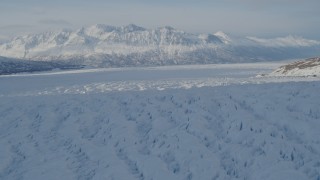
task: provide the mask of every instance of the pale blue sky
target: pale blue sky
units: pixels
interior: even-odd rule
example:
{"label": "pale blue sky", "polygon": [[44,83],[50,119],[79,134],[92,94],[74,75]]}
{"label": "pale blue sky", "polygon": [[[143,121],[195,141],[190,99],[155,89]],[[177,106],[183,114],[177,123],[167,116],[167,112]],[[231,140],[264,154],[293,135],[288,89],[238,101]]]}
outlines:
{"label": "pale blue sky", "polygon": [[76,28],[99,23],[119,26],[133,23],[147,28],[151,28],[168,25],[189,32],[201,32],[212,33],[221,30],[234,35],[244,36],[275,37],[275,36],[294,35],[302,36],[307,38],[320,39],[320,0],[160,0],[62,0],[56,0],[52,1],[40,0],[0,0],[0,39],[4,39],[10,36],[37,32],[54,30],[64,28]]}

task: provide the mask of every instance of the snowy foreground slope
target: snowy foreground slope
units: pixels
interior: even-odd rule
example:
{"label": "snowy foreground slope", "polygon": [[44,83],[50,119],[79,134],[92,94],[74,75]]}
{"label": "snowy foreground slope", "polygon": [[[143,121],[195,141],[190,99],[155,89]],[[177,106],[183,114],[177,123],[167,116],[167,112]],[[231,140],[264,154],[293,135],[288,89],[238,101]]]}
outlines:
{"label": "snowy foreground slope", "polygon": [[[320,176],[320,95],[318,91],[320,87],[319,78],[251,78],[259,72],[271,71],[274,65],[267,66],[253,65],[244,72],[244,67],[222,65],[219,67],[189,66],[161,69],[122,69],[112,71],[80,72],[72,71],[68,74],[50,73],[0,77],[0,179],[181,179],[309,179],[318,180]],[[151,80],[162,87],[160,90],[150,85]],[[197,78],[192,80],[188,75],[192,72]],[[140,88],[136,88],[137,81]],[[49,89],[54,89],[49,93]],[[180,85],[184,82],[185,86]]]}

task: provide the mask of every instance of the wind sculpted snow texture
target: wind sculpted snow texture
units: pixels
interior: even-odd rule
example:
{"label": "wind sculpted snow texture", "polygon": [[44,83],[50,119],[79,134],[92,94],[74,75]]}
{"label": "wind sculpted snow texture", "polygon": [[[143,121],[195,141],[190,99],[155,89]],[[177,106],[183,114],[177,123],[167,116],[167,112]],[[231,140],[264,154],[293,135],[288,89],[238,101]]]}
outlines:
{"label": "wind sculpted snow texture", "polygon": [[[320,96],[318,92],[320,82],[315,78],[310,82],[254,83],[244,84],[233,83],[214,87],[168,88],[161,91],[153,89],[119,91],[115,89],[107,92],[89,92],[85,94],[78,92],[71,93],[33,94],[18,95],[14,92],[3,90],[11,87],[1,86],[0,107],[0,179],[170,179],[315,179],[320,179]],[[23,82],[29,76],[5,76],[0,79],[2,85],[9,81]],[[50,75],[35,75],[47,80],[46,87],[67,74],[58,76]],[[73,80],[86,84],[80,77]],[[27,84],[21,83],[19,88],[23,88]],[[153,70],[150,74],[159,72]],[[101,82],[95,79],[91,80]]]}

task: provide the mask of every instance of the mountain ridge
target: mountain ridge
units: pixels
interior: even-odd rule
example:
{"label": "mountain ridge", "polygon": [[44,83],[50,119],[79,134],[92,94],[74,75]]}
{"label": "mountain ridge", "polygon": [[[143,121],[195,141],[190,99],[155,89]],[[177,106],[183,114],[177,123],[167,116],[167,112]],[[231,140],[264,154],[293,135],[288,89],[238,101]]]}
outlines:
{"label": "mountain ridge", "polygon": [[195,34],[176,29],[170,26],[166,26],[153,29],[149,29],[132,24],[120,27],[101,24],[97,24],[92,26],[83,27],[76,30],[64,30],[53,32],[48,32],[31,35],[18,36],[7,42],[0,45],[0,56],[29,60],[44,61],[50,61],[61,60],[69,62],[78,63],[82,65],[98,67],[121,66],[144,66],[155,65],[188,64],[224,63],[269,61],[282,59],[299,58],[317,56],[320,49],[320,42],[315,40],[311,40],[300,37],[292,36],[270,39],[265,39],[253,37],[238,38],[234,38],[223,32]]}

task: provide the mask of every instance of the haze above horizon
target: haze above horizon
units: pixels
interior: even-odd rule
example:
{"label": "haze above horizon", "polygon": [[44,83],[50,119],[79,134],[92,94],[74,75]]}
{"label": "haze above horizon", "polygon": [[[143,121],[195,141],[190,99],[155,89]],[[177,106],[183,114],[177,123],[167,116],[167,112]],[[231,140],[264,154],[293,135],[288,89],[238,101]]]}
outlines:
{"label": "haze above horizon", "polygon": [[320,12],[318,9],[320,6],[320,1],[316,0],[248,0],[204,0],[200,1],[192,0],[174,0],[170,1],[166,0],[162,1],[148,0],[105,0],[94,0],[90,1],[80,0],[57,0],[53,2],[37,0],[1,0],[0,5],[0,40],[6,39],[17,35],[55,30],[65,28],[73,29],[94,24],[106,24],[118,26],[125,25],[133,23],[148,28],[152,28],[168,25],[188,32],[197,33],[213,33],[221,30],[235,35],[244,36],[277,37],[277,36],[294,35],[315,39],[320,39],[320,18]]}

